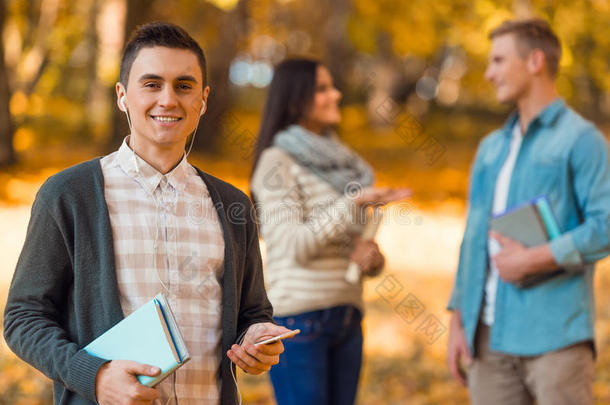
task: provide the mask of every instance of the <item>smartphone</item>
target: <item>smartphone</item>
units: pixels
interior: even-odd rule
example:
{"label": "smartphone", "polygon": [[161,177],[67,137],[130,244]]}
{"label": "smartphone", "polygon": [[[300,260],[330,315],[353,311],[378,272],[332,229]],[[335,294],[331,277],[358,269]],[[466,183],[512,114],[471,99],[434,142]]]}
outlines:
{"label": "smartphone", "polygon": [[275,342],[286,338],[290,338],[300,333],[300,329],[296,329],[285,333],[265,340],[255,343],[255,346],[264,345],[270,344]]}

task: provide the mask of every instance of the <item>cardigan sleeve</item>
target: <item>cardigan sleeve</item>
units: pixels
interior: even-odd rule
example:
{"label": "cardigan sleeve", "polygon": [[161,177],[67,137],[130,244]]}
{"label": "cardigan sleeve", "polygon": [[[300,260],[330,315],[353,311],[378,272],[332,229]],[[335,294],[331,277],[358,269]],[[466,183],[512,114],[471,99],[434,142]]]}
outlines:
{"label": "cardigan sleeve", "polygon": [[261,229],[265,242],[284,252],[285,256],[292,256],[297,262],[305,263],[326,244],[336,242],[345,242],[346,235],[350,234],[358,220],[359,208],[355,202],[346,196],[328,199],[326,204],[308,211],[304,210],[306,201],[315,190],[305,190],[301,189],[291,168],[295,163],[282,151],[271,148],[262,154],[252,180],[252,189],[256,199],[257,209],[260,213]]}
{"label": "cardigan sleeve", "polygon": [[34,203],[24,245],[11,284],[4,315],[4,336],[10,348],[22,359],[68,389],[89,400],[95,402],[95,378],[99,368],[106,360],[88,355],[70,337],[65,326],[68,318],[67,311],[67,304],[72,286],[73,271],[72,266],[73,258],[68,247],[65,231],[58,224],[42,197],[43,193],[39,192]]}
{"label": "cardigan sleeve", "polygon": [[245,257],[243,278],[240,301],[240,307],[238,315],[237,332],[237,344],[251,325],[263,322],[272,322],[273,309],[267,297],[265,286],[264,279],[257,226],[255,222],[249,221],[247,225],[247,248]]}

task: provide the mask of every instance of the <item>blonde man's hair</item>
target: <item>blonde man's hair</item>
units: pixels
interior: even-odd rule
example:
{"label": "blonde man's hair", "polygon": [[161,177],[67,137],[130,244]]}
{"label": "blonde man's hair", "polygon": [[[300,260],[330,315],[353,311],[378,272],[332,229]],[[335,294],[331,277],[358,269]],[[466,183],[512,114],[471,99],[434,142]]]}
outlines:
{"label": "blonde man's hair", "polygon": [[489,37],[491,39],[508,34],[512,34],[515,36],[518,50],[520,55],[524,58],[535,49],[539,49],[544,53],[548,71],[551,77],[555,78],[558,73],[561,54],[561,45],[559,39],[545,20],[536,18],[537,19],[517,20],[509,20],[504,22],[490,32]]}

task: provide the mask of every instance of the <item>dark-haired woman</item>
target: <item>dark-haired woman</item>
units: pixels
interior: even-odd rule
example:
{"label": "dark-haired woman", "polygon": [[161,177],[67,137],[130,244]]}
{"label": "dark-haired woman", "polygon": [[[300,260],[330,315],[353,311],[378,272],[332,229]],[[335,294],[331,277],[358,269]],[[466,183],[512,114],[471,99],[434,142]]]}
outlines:
{"label": "dark-haired woman", "polygon": [[291,340],[284,341],[286,350],[279,364],[270,371],[278,405],[351,405],[355,401],[362,357],[362,282],[349,283],[345,276],[350,261],[355,262],[365,277],[377,274],[383,266],[384,259],[375,242],[359,238],[366,220],[362,207],[368,204],[381,204],[407,197],[409,192],[403,189],[373,188],[374,173],[369,165],[340,141],[331,131],[340,121],[339,101],[342,95],[334,86],[329,70],[315,60],[295,59],[284,61],[277,66],[270,88],[255,152],[251,188],[259,213],[261,233],[266,247],[266,278],[269,296],[274,308],[276,322],[291,329],[300,329],[301,333]]}

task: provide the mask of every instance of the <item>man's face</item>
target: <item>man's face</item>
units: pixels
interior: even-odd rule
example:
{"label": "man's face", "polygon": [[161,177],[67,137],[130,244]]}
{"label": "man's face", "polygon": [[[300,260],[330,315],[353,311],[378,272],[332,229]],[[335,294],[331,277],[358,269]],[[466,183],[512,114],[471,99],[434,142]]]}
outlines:
{"label": "man's face", "polygon": [[506,34],[493,38],[488,59],[488,66],[485,73],[485,79],[491,82],[495,87],[498,101],[505,103],[516,102],[528,92],[532,78],[532,72],[528,69],[527,58],[523,58],[518,52],[516,40],[513,34]]}
{"label": "man's face", "polygon": [[[166,149],[183,148],[188,137],[194,130],[198,122],[203,100],[207,100],[209,86],[202,90],[202,73],[196,55],[189,50],[157,46],[140,50],[132,65],[126,91],[126,106],[129,112],[132,125],[132,132],[138,152],[153,149]],[[117,83],[117,95],[119,101],[123,94],[122,86]]]}

